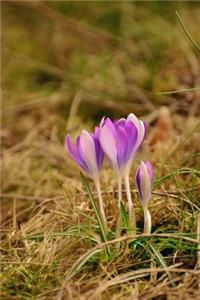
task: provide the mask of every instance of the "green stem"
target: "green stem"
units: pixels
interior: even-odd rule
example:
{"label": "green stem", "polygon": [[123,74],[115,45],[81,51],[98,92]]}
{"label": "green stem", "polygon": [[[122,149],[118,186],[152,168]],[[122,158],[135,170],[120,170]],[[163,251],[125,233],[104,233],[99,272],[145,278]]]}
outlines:
{"label": "green stem", "polygon": [[144,233],[146,234],[150,234],[151,232],[151,226],[152,228],[151,220],[151,216],[150,212],[147,207],[143,207],[144,215]]}
{"label": "green stem", "polygon": [[120,210],[120,203],[122,200],[122,176],[120,175],[119,174],[117,180],[118,178],[118,207]]}
{"label": "green stem", "polygon": [[133,228],[133,232],[131,233],[135,233],[136,231],[136,222],[135,211],[131,196],[130,185],[129,174],[127,174],[124,176],[126,192],[128,203],[129,218],[131,223],[131,227]]}

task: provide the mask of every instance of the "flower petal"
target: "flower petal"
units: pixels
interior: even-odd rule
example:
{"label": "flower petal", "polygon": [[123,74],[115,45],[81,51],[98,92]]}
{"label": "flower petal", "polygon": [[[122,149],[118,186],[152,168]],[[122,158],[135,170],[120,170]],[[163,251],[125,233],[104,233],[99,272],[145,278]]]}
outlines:
{"label": "flower petal", "polygon": [[136,147],[137,143],[138,135],[138,131],[136,127],[132,122],[128,121],[127,121],[125,125],[125,129],[127,133],[128,138],[127,147],[127,160],[128,160],[133,156],[134,156],[137,149]]}
{"label": "flower petal", "polygon": [[122,126],[118,126],[117,129],[117,155],[118,165],[119,167],[123,167],[126,164],[127,160],[127,156],[128,142],[128,138],[127,134],[125,130]]}
{"label": "flower petal", "polygon": [[83,157],[86,164],[92,177],[97,176],[98,176],[98,167],[97,162],[95,145],[93,137],[86,131],[84,129],[80,137],[80,141],[79,150],[80,150],[82,154],[81,156]]}
{"label": "flower petal", "polygon": [[132,113],[128,115],[127,120],[132,122],[136,127],[138,131],[138,135],[136,147],[138,149],[141,145],[143,141],[146,134],[146,128],[147,128],[144,122],[140,120]]}
{"label": "flower petal", "polygon": [[119,125],[124,126],[126,122],[126,119],[124,118],[119,119],[116,123],[116,125]]}
{"label": "flower petal", "polygon": [[143,205],[147,206],[149,201],[151,197],[152,186],[151,185],[151,180],[149,174],[149,173],[145,164],[142,160],[141,163],[139,167],[139,170],[137,170],[136,177],[136,182],[139,192],[139,197],[142,204]]}
{"label": "flower petal", "polygon": [[141,199],[141,190],[140,177],[141,179],[140,170],[140,166],[139,166],[136,171],[136,178],[135,176],[136,183],[137,189],[138,187],[139,196]]}
{"label": "flower petal", "polygon": [[96,157],[97,161],[98,169],[101,170],[103,162],[104,156],[104,154],[100,144],[99,139],[95,136],[93,136],[94,141],[95,145]]}
{"label": "flower petal", "polygon": [[100,123],[100,127],[104,127],[103,126],[105,123],[106,116],[105,118],[105,116],[101,119]]}
{"label": "flower petal", "polygon": [[148,159],[148,162],[147,160],[145,164],[148,171],[151,183],[151,187],[153,184],[153,178],[154,174],[152,165],[150,161]]}
{"label": "flower petal", "polygon": [[[99,140],[102,148],[104,152],[115,167],[117,167],[118,163],[117,158],[117,154],[116,135],[116,131],[115,134],[114,131],[116,129],[113,129],[112,124],[110,127],[110,122],[106,122],[104,126],[101,128],[100,129]],[[114,135],[112,134],[114,133]]]}
{"label": "flower petal", "polygon": [[77,148],[78,147],[74,145],[69,134],[66,137],[66,146],[70,155],[77,163],[83,170],[87,171],[87,166],[86,166],[84,161],[81,156]]}

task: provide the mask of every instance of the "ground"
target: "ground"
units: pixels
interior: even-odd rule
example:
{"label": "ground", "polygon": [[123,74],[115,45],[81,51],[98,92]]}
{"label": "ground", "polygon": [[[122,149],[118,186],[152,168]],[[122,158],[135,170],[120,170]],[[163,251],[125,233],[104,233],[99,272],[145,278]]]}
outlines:
{"label": "ground", "polygon": [[[199,2],[124,2],[22,1],[3,1],[2,6],[2,111],[1,150],[3,161],[2,165],[1,212],[1,295],[2,299],[82,299],[123,299],[200,299],[200,257],[198,252],[200,231],[200,162],[199,158],[200,150],[199,138],[200,134],[199,114],[200,110],[200,91],[194,88],[200,87],[200,53],[186,35],[176,15],[177,10],[194,41],[199,44],[199,26],[200,6]],[[115,175],[106,160],[101,177],[103,194],[110,231],[107,244],[103,243],[90,198],[81,180],[80,172],[67,153],[64,140],[68,132],[75,138],[83,129],[93,130],[104,115],[116,118],[127,116],[131,111],[148,123],[148,132],[144,145],[136,157],[131,172],[131,189],[137,217],[137,235],[129,237],[125,229],[116,240],[115,232],[117,209],[116,205],[117,187]],[[152,215],[152,236],[143,236],[143,216],[134,181],[136,167],[142,158],[152,160],[155,174],[153,194],[149,208]],[[94,199],[96,194],[92,181],[88,180]],[[124,192],[123,198],[126,204],[126,197]]]}

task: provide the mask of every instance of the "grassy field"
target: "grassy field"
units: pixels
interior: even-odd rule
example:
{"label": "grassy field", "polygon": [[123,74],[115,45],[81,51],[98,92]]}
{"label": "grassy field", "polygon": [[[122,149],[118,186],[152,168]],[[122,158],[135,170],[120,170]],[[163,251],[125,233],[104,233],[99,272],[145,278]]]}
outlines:
{"label": "grassy field", "polygon": [[[2,1],[2,114],[1,147],[2,166],[1,205],[1,299],[12,300],[16,299],[117,300],[145,300],[149,299],[164,300],[177,300],[200,299],[200,206],[200,89],[200,67],[200,53],[187,36],[175,12],[178,12],[193,40],[199,45],[200,2],[161,2],[124,2],[28,1]],[[130,237],[125,230],[116,238],[115,233],[117,209],[116,205],[117,185],[114,174],[107,161],[101,176],[103,194],[110,231],[107,243],[101,241],[100,230],[89,196],[80,178],[80,172],[67,154],[64,143],[67,132],[76,137],[83,129],[92,130],[105,114],[114,119],[126,116],[132,112],[147,122],[149,127],[146,140],[133,165],[131,172],[131,189],[137,216],[137,235]],[[134,179],[136,167],[142,158],[152,160],[155,174],[153,196],[150,205],[153,226],[151,235],[143,235],[143,212],[138,200]],[[92,181],[87,180],[95,198],[96,194]],[[123,197],[126,204],[126,197],[124,192]]]}

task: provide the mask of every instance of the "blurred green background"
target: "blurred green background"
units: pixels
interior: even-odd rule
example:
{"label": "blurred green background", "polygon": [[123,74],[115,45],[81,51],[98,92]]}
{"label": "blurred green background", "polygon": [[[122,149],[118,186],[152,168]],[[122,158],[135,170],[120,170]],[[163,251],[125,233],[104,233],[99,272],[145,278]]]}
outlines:
{"label": "blurred green background", "polygon": [[177,10],[197,44],[199,39],[200,2],[178,1],[133,2],[119,1],[114,2],[60,1],[3,1],[2,6],[2,56],[3,112],[4,136],[8,137],[6,142],[8,147],[18,141],[40,123],[43,131],[49,133],[56,125],[61,141],[67,132],[79,125],[80,121],[97,123],[104,114],[114,117],[125,115],[131,111],[140,116],[153,113],[160,105],[167,105],[171,111],[185,115],[189,114],[191,106],[196,105],[192,114],[198,114],[199,108],[196,100],[198,92],[185,93],[160,96],[157,92],[191,88],[199,85],[200,79],[199,54],[187,38],[175,14]]}

